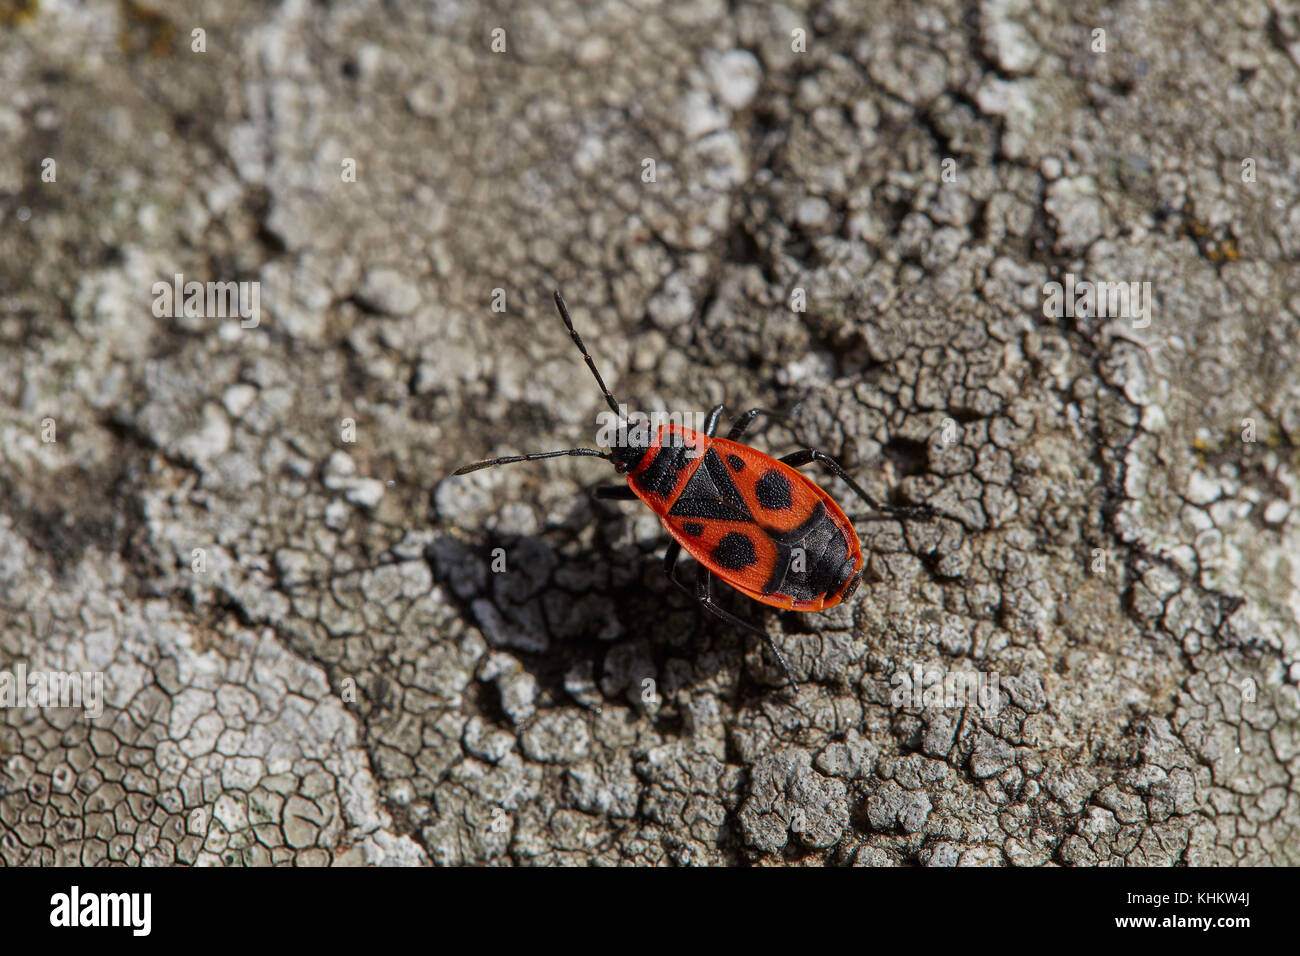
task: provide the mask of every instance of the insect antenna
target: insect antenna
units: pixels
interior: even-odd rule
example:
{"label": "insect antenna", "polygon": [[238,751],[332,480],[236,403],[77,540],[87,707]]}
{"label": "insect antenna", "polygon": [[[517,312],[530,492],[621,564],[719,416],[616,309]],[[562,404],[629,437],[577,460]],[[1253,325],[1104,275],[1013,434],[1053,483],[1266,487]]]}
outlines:
{"label": "insect antenna", "polygon": [[483,469],[513,463],[530,461],[565,456],[583,456],[598,457],[613,461],[613,456],[606,452],[597,449],[587,448],[573,448],[541,453],[499,457],[481,460],[463,466],[452,473],[453,476],[459,476]]}
{"label": "insect antenna", "polygon": [[[484,469],[512,463],[532,461],[563,456],[581,456],[598,457],[615,462],[615,456],[608,452],[591,448],[573,448],[547,452],[522,455],[505,456],[481,460],[465,465],[453,472],[452,476],[460,476]],[[597,382],[608,405],[621,422],[625,421],[624,415],[597,368],[580,335],[575,328],[563,297],[557,288],[554,292],[554,301],[575,345],[576,345]]]}
{"label": "insect antenna", "polygon": [[609,406],[621,422],[624,417],[617,402],[611,393],[596,366],[592,357],[585,346],[581,337],[574,327],[565,302],[558,288],[554,293],[554,301],[574,343],[580,351],[586,363],[596,380]]}

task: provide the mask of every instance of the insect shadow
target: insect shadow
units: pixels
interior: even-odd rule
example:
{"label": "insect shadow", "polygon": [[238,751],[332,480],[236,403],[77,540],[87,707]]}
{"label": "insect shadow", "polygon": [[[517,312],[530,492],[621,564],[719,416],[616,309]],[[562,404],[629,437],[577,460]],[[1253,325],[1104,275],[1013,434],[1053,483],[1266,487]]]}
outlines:
{"label": "insect shadow", "polygon": [[[471,537],[444,527],[420,549],[395,545],[358,559],[351,567],[277,574],[276,589],[293,600],[322,598],[352,609],[367,601],[364,575],[422,560],[447,603],[482,634],[489,648],[515,656],[553,699],[570,698],[591,709],[622,699],[635,706],[644,706],[648,679],[667,705],[657,723],[672,723],[674,690],[705,680],[722,667],[740,673],[736,691],[742,698],[763,696],[770,690],[776,671],[753,675],[742,665],[747,637],[713,618],[671,584],[663,574],[662,541],[658,535],[641,545],[631,539],[636,515],[613,502],[597,500],[588,488],[541,533],[523,534],[481,529]],[[359,682],[357,692],[368,699],[383,696],[384,680]],[[467,693],[480,694],[481,671]],[[682,562],[688,576],[692,565]]]}
{"label": "insect shadow", "polygon": [[[489,530],[470,539],[451,533],[440,534],[424,551],[435,579],[466,620],[479,629],[490,647],[506,651],[524,661],[530,672],[547,689],[590,706],[622,698],[642,704],[648,678],[656,689],[692,683],[729,664],[738,664],[745,651],[745,635],[720,623],[679,592],[664,574],[661,539],[642,546],[627,540],[635,516],[587,494],[575,499],[569,511],[544,534],[512,534]],[[759,678],[751,674],[741,682],[757,695],[765,691]]]}

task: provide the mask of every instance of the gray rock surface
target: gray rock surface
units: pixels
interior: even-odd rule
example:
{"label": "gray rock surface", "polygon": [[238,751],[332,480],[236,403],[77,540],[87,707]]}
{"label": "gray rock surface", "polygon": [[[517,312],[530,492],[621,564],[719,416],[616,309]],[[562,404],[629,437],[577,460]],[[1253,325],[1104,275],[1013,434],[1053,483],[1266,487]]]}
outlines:
{"label": "gray rock surface", "polygon": [[[209,2],[196,17],[141,4],[0,3],[0,648],[0,668],[104,673],[104,713],[16,707],[0,711],[0,858],[4,863],[1199,864],[1300,863],[1300,522],[1295,511],[1300,454],[1300,7],[1292,0],[1173,8],[1136,2],[721,3]],[[664,536],[645,509],[589,500],[604,465],[575,459],[444,480],[453,467],[488,454],[590,443],[601,402],[547,301],[558,283],[617,394],[641,410],[800,406],[797,416],[755,431],[754,444],[775,451],[812,443],[842,457],[880,499],[930,503],[940,521],[860,520],[868,573],[855,601],[818,616],[770,613],[730,603],[771,630],[802,682],[793,699],[757,642],[700,616],[659,572]],[[1151,282],[1151,321],[1046,314],[1044,284],[1066,278]],[[260,320],[153,312],[154,286],[180,273],[189,281],[260,283]],[[918,667],[999,679],[993,699],[897,700],[898,676]]]}

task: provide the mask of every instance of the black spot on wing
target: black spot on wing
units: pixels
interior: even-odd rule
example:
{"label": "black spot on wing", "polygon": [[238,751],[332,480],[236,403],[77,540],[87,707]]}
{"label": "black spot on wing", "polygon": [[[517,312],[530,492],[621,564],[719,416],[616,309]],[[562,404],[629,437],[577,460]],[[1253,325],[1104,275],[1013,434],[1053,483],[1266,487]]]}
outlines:
{"label": "black spot on wing", "polygon": [[727,457],[727,462],[731,469],[739,474],[744,468],[744,461],[738,456],[734,454],[729,454]]}
{"label": "black spot on wing", "polygon": [[719,541],[712,553],[713,560],[720,566],[728,570],[739,571],[756,563],[757,555],[753,542],[748,535],[738,532],[730,532]]}
{"label": "black spot on wing", "polygon": [[683,527],[684,531],[689,535],[696,537],[701,536],[704,530],[704,525],[696,521],[685,521]]}
{"label": "black spot on wing", "polygon": [[761,507],[766,510],[775,511],[789,509],[792,504],[792,488],[789,480],[779,469],[771,468],[760,477],[755,486],[755,493]]}

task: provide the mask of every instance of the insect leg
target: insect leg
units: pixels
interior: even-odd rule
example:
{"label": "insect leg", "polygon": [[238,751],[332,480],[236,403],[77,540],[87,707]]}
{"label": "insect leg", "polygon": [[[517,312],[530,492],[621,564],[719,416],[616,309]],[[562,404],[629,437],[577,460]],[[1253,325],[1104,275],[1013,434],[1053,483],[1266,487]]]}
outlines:
{"label": "insect leg", "polygon": [[675,570],[683,548],[677,541],[671,541],[665,552],[664,561],[664,572],[671,582],[684,592],[691,596],[692,592],[677,576]]}
{"label": "insect leg", "polygon": [[631,487],[626,485],[598,486],[593,493],[593,498],[604,500],[616,500],[621,501],[636,500],[636,496]]}
{"label": "insect leg", "polygon": [[797,687],[790,669],[782,654],[767,633],[724,609],[714,602],[712,585],[715,576],[701,565],[697,567],[696,587],[694,593],[676,576],[675,569],[681,554],[682,546],[674,540],[669,545],[665,553],[664,564],[664,571],[672,583],[689,595],[692,595],[705,610],[727,623],[751,632],[762,638],[778,662],[792,690],[797,692]]}
{"label": "insect leg", "polygon": [[798,467],[815,461],[823,464],[850,487],[856,494],[874,510],[897,516],[920,518],[939,516],[927,506],[903,507],[878,503],[856,482],[850,477],[835,459],[821,451],[809,448],[794,452],[779,459],[782,462],[793,467]]}
{"label": "insect leg", "polygon": [[763,413],[763,410],[758,408],[752,408],[733,421],[731,428],[727,436],[728,439],[734,441],[739,440],[747,430],[758,415]]}
{"label": "insect leg", "polygon": [[718,423],[725,405],[720,404],[712,408],[707,419],[702,433],[707,437],[711,438],[715,435]]}
{"label": "insect leg", "polygon": [[733,421],[731,429],[727,437],[734,441],[739,440],[752,424],[755,418],[760,415],[766,415],[770,417],[790,421],[797,415],[801,403],[797,403],[788,411],[781,411],[759,408],[752,408]]}
{"label": "insect leg", "polygon": [[768,633],[727,611],[713,601],[713,587],[714,575],[701,565],[697,573],[696,590],[696,598],[705,609],[723,621],[751,632],[761,637],[779,664],[793,693],[797,693],[797,686],[792,673],[784,657]]}

